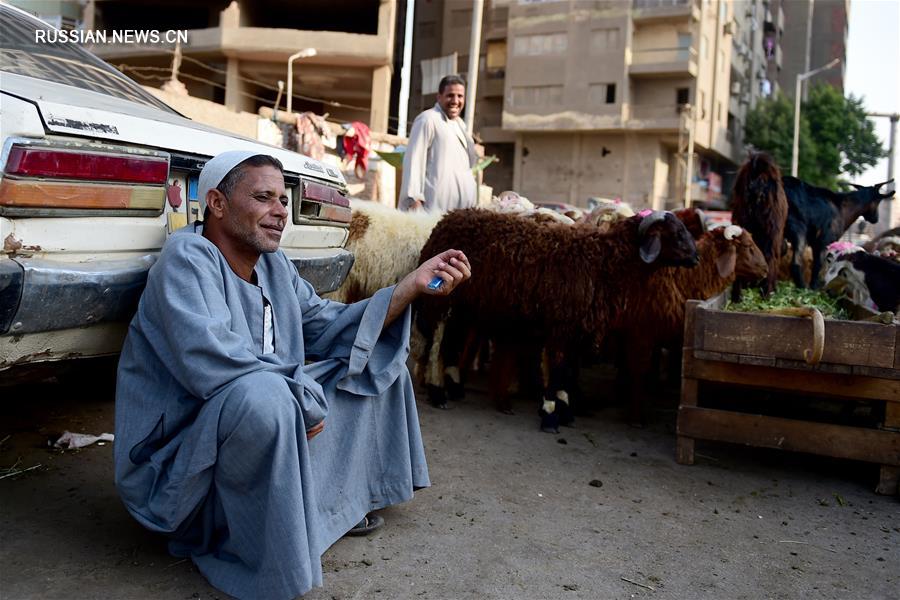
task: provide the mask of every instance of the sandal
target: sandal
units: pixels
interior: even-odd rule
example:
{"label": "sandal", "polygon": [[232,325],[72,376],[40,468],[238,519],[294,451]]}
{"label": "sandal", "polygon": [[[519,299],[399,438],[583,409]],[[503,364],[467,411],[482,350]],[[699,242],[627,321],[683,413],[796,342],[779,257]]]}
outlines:
{"label": "sandal", "polygon": [[381,527],[384,523],[384,519],[380,516],[371,512],[365,516],[361,521],[348,531],[346,535],[353,536],[364,536],[369,534]]}

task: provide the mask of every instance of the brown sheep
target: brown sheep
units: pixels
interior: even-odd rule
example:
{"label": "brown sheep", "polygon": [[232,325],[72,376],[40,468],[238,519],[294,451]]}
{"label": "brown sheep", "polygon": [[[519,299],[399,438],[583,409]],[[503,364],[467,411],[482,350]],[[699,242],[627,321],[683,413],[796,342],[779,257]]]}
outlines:
{"label": "brown sheep", "polygon": [[[633,217],[616,223],[606,234],[589,225],[540,224],[513,216],[475,209],[450,212],[434,229],[422,252],[423,257],[437,247],[453,247],[464,251],[472,264],[473,277],[446,297],[424,297],[420,299],[417,314],[420,328],[428,340],[439,321],[452,312],[454,319],[475,323],[501,346],[524,335],[545,346],[553,359],[552,370],[560,367],[559,360],[569,344],[579,340],[598,344],[627,308],[640,301],[641,283],[653,272],[665,266],[690,265],[697,263],[696,245],[682,223],[670,213],[655,212],[646,217]],[[495,384],[508,376],[505,369],[491,369],[492,395],[498,408],[506,412],[510,409],[505,386]],[[454,329],[465,329],[448,325],[445,337]]]}
{"label": "brown sheep", "polygon": [[697,242],[700,264],[694,269],[664,268],[653,273],[644,285],[645,293],[642,301],[631,306],[624,314],[615,330],[621,345],[629,397],[629,419],[634,425],[643,422],[642,405],[645,384],[651,371],[654,350],[660,347],[681,349],[685,314],[685,302],[689,299],[707,299],[724,291],[736,278],[759,279],[766,275],[768,267],[764,256],[754,242],[750,233],[736,226],[716,228],[704,234]]}
{"label": "brown sheep", "polygon": [[[748,158],[738,171],[732,198],[732,222],[748,230],[765,257],[768,265],[766,282],[762,289],[763,295],[766,296],[775,290],[778,274],[778,266],[782,251],[788,212],[788,203],[783,186],[780,170],[771,157],[763,152],[751,152]],[[738,278],[732,288],[732,300],[740,302],[742,286],[755,282]]]}

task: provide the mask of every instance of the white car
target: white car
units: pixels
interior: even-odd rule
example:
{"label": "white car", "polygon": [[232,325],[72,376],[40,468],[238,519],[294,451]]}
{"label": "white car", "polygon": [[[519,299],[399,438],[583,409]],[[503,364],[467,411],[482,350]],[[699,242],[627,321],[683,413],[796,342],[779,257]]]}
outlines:
{"label": "white car", "polygon": [[350,218],[346,184],[340,172],[309,158],[193,122],[174,111],[124,75],[75,44],[35,43],[35,30],[50,26],[15,8],[0,3],[0,140],[0,242],[0,383],[13,379],[17,367],[50,361],[117,354],[151,267],[168,233],[197,218],[197,177],[206,160],[223,150],[252,149],[275,156],[283,163],[293,213],[283,233],[282,247],[301,273],[321,293],[338,288],[354,261],[345,248]]}

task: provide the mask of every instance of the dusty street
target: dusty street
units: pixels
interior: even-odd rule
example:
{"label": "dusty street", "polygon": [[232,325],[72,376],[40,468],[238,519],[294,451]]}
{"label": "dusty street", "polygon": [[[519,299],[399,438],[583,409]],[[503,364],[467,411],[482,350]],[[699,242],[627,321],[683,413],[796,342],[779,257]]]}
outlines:
{"label": "dusty street", "polygon": [[[521,401],[516,417],[493,412],[476,381],[475,391],[449,411],[438,411],[420,401],[420,415],[433,483],[410,503],[385,510],[386,527],[368,538],[342,538],[324,557],[324,587],[306,596],[317,600],[359,598],[900,598],[900,500],[873,494],[876,467],[857,463],[700,443],[698,463],[690,468],[674,462],[674,409],[658,406],[651,426],[641,431],[625,425],[617,408],[603,409],[557,436],[538,432],[536,415]],[[47,449],[47,440],[65,429],[96,434],[113,430],[112,390],[50,383],[0,389],[0,468],[42,466],[0,481],[0,594],[4,599],[223,598],[188,562],[168,557],[163,540],[142,530],[120,505],[112,481],[111,444],[64,452]],[[602,389],[609,382],[594,381],[592,389]]]}

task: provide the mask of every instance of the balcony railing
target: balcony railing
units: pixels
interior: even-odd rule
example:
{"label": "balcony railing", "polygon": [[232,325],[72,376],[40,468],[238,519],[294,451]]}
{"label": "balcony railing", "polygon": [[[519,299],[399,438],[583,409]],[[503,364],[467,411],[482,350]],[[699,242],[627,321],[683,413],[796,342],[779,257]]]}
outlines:
{"label": "balcony railing", "polygon": [[681,62],[691,60],[696,60],[697,54],[696,49],[689,47],[678,47],[676,48],[659,48],[633,51],[633,57],[632,64],[670,63],[675,62]]}
{"label": "balcony railing", "polygon": [[636,9],[647,9],[678,6],[686,6],[690,4],[692,0],[633,0],[633,7]]}
{"label": "balcony railing", "polygon": [[678,106],[674,103],[666,105],[631,105],[628,114],[628,127],[632,129],[655,130],[677,130],[680,126],[681,122],[681,118]]}
{"label": "balcony railing", "polygon": [[633,51],[630,72],[633,76],[645,77],[662,76],[697,76],[697,51],[691,47],[679,47],[675,48],[659,48]]}
{"label": "balcony railing", "polygon": [[635,22],[647,22],[680,21],[686,19],[699,20],[700,16],[699,0],[632,0],[632,16]]}

